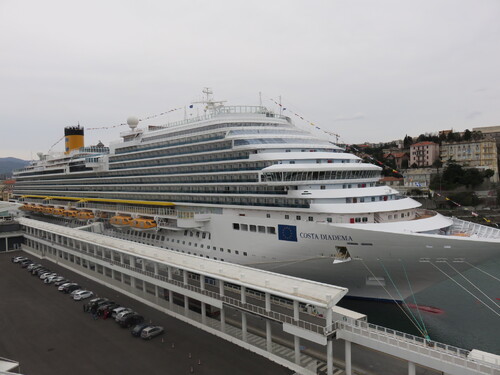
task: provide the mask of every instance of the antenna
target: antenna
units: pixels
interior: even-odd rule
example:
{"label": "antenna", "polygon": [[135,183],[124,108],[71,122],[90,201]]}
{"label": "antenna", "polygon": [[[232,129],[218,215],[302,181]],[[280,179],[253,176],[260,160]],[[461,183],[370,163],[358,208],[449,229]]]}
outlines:
{"label": "antenna", "polygon": [[206,112],[207,110],[211,112],[215,112],[218,108],[223,107],[223,103],[227,102],[225,101],[214,101],[213,98],[213,92],[211,88],[207,87],[205,87],[202,91],[206,96],[205,100],[204,100],[197,102],[192,102],[194,103],[198,103],[205,104],[205,108],[204,111]]}

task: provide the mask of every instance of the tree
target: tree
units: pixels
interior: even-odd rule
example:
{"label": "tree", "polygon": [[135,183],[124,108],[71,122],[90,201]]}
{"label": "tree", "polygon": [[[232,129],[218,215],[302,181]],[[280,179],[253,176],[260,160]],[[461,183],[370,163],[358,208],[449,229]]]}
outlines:
{"label": "tree", "polygon": [[468,129],[467,128],[464,132],[462,139],[465,141],[470,141],[472,138],[472,134],[470,130]]}
{"label": "tree", "polygon": [[494,176],[495,173],[494,170],[490,169],[488,169],[483,172],[483,177],[488,179]]}

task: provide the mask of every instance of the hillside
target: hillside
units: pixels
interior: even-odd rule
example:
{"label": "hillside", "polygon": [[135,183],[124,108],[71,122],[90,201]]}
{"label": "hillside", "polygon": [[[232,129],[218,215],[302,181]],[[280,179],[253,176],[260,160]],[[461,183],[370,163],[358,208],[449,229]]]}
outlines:
{"label": "hillside", "polygon": [[11,176],[13,170],[20,168],[22,168],[28,164],[29,162],[21,159],[10,157],[6,157],[4,158],[0,158],[0,176]]}

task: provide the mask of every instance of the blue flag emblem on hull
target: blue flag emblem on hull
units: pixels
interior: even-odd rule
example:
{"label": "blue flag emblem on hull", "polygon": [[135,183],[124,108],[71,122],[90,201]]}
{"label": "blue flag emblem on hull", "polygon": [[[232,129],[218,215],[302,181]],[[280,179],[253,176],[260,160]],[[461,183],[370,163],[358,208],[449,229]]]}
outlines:
{"label": "blue flag emblem on hull", "polygon": [[297,237],[296,226],[288,225],[278,225],[278,239],[280,240],[297,242]]}

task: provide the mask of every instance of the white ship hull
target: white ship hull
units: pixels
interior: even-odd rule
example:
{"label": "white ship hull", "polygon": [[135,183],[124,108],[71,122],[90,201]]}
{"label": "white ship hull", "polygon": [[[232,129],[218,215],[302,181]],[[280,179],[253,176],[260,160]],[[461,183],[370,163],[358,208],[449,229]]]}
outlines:
{"label": "white ship hull", "polygon": [[[193,230],[160,232],[155,235],[139,235],[144,242],[167,249],[240,264],[348,288],[350,297],[395,301],[400,301],[446,279],[447,275],[452,276],[500,255],[500,241],[482,241],[468,237],[407,233],[396,233],[365,229],[361,226],[338,225],[329,223],[286,222],[269,218],[254,219],[247,213],[243,216],[226,214],[213,215],[204,228],[210,235],[204,239],[198,236],[202,233]],[[280,239],[280,235],[271,235],[258,231],[259,226],[264,227],[280,225],[295,227],[295,236],[292,240]],[[233,223],[251,225],[256,224],[256,232],[233,230]],[[337,251],[339,247],[348,249],[350,260],[338,261]],[[115,232],[114,235],[124,238],[138,235],[130,233],[125,235]]]}

